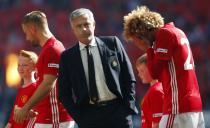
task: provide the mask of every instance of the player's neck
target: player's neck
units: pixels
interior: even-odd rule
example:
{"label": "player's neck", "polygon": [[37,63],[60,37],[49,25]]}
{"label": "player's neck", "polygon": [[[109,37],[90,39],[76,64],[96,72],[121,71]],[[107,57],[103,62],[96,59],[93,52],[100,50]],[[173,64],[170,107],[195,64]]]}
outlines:
{"label": "player's neck", "polygon": [[36,81],[34,77],[32,76],[31,76],[27,78],[23,78],[23,83],[22,87],[28,87],[26,86],[30,85],[30,83],[32,83]]}
{"label": "player's neck", "polygon": [[159,81],[156,79],[155,79],[150,82],[150,86],[152,86]]}
{"label": "player's neck", "polygon": [[40,37],[39,42],[41,46],[42,47],[43,47],[45,43],[46,43],[49,38],[53,37],[53,34],[48,30],[43,31],[41,34],[40,32]]}

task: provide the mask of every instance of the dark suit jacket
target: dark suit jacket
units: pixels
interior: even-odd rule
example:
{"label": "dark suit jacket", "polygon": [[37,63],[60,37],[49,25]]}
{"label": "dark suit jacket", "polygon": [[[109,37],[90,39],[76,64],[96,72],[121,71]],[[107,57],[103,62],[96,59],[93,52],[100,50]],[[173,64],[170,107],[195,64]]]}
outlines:
{"label": "dark suit jacket", "polygon": [[[115,36],[108,37],[96,37],[95,36],[101,58],[103,68],[106,80],[107,85],[110,91],[116,95],[128,109],[128,112],[131,114],[137,113],[137,110],[135,106],[135,86],[136,82],[133,71],[132,66],[128,57],[119,39]],[[76,121],[78,120],[81,111],[84,106],[89,103],[88,90],[86,80],[79,47],[79,42],[76,45],[69,49],[68,49],[62,53],[61,57],[58,82],[59,84],[59,98],[62,103],[69,113],[74,119]]]}

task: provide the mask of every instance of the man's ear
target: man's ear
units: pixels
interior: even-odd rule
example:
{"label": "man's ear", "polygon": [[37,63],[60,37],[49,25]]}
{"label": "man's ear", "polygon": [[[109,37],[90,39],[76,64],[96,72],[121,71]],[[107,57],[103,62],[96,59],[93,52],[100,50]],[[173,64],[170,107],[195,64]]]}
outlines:
{"label": "man's ear", "polygon": [[35,33],[37,32],[37,29],[35,25],[31,24],[30,23],[29,29],[30,33],[34,34]]}
{"label": "man's ear", "polygon": [[96,22],[94,20],[93,23],[94,29],[96,26]]}

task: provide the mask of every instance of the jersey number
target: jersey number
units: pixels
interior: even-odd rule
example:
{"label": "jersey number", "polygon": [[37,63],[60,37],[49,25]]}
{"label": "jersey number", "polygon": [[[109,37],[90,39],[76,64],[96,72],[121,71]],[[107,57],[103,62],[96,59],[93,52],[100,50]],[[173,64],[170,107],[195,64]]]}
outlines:
{"label": "jersey number", "polygon": [[187,55],[188,53],[187,58],[185,61],[184,66],[184,70],[192,70],[194,66],[194,62],[190,63],[190,61],[192,57],[191,51],[190,48],[189,41],[185,38],[181,38],[181,45],[186,45],[187,47],[187,52],[188,50]]}

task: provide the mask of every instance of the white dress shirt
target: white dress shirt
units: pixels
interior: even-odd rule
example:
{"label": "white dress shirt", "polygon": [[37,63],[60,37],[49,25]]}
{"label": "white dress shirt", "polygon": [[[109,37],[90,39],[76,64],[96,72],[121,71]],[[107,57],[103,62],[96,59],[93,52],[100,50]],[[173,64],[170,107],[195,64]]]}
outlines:
{"label": "white dress shirt", "polygon": [[[116,98],[116,96],[109,90],[107,86],[105,77],[103,69],[100,55],[95,38],[94,38],[89,45],[90,45],[89,49],[91,52],[93,57],[94,63],[95,74],[96,80],[96,84],[99,96],[99,102],[102,101],[108,101]],[[83,65],[85,73],[87,83],[89,84],[88,68],[88,64],[86,48],[85,47],[86,45],[80,42],[79,43],[80,51]],[[89,85],[88,88],[89,90]]]}

